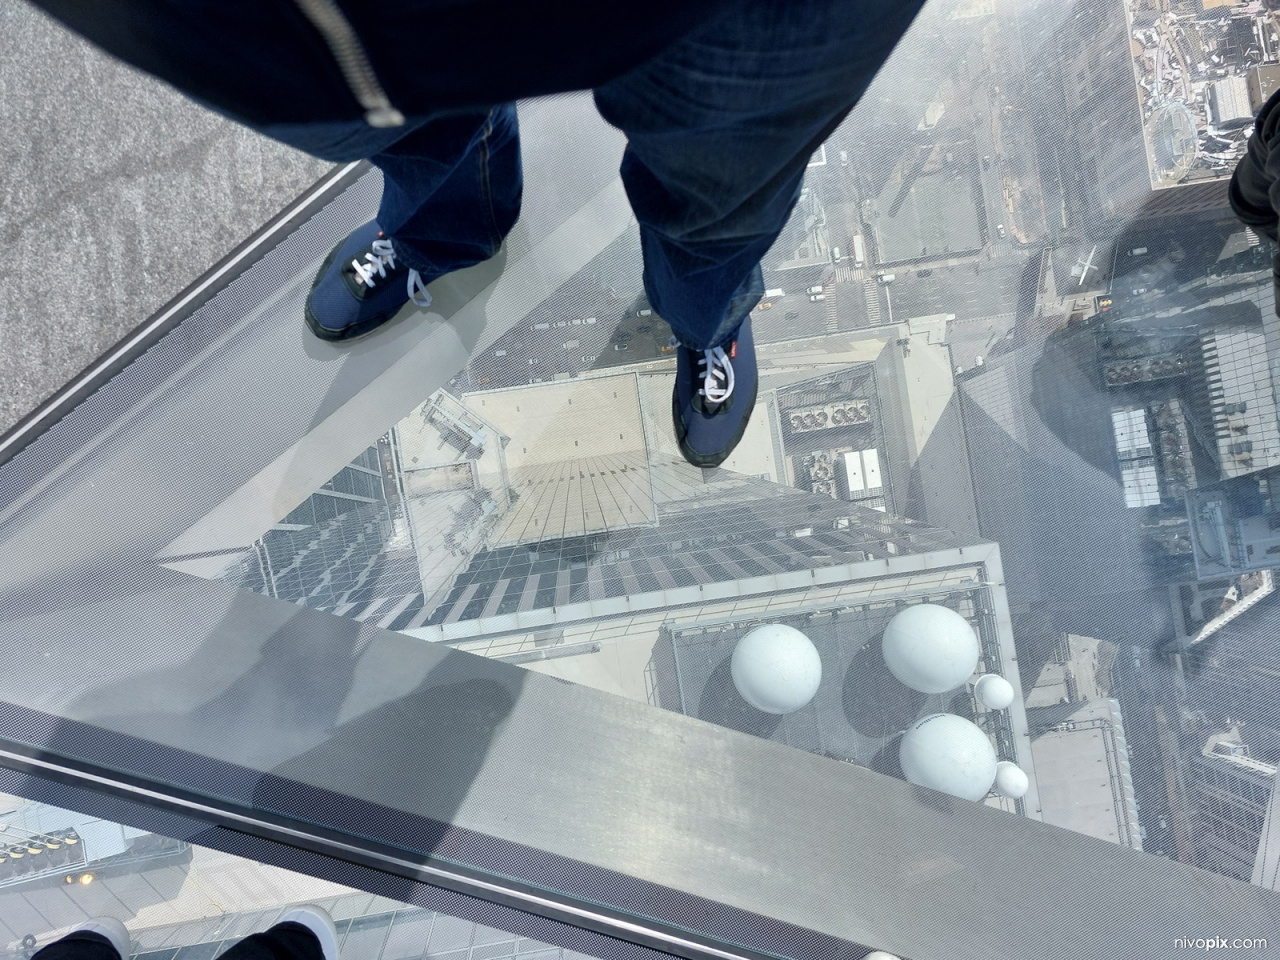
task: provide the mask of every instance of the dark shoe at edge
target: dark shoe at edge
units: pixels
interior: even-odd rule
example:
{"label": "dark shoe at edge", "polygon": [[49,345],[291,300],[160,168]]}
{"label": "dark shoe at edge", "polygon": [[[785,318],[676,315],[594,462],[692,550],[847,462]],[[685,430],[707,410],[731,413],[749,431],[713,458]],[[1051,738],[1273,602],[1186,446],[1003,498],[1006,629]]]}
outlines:
{"label": "dark shoe at edge", "polygon": [[348,341],[371,332],[395,316],[405,304],[411,301],[422,307],[428,306],[432,300],[425,288],[426,280],[419,272],[404,265],[374,220],[354,231],[332,250],[321,266],[306,302],[305,317],[308,326],[317,337],[331,341]]}

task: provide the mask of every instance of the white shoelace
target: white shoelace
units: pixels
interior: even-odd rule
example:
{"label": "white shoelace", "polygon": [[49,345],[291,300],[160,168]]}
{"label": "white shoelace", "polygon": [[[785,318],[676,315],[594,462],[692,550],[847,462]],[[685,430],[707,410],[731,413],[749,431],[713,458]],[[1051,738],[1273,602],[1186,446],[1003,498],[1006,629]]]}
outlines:
{"label": "white shoelace", "polygon": [[[352,260],[352,267],[362,282],[371,288],[376,285],[375,275],[380,279],[386,279],[386,268],[395,269],[395,252],[389,239],[378,239],[373,241],[370,252],[366,254],[366,262],[362,263],[358,260]],[[407,295],[417,306],[426,307],[431,304],[431,296],[416,269],[409,268],[407,280]]]}
{"label": "white shoelace", "polygon": [[731,359],[722,346],[703,351],[703,356],[698,362],[700,367],[707,367],[703,376],[703,387],[698,391],[708,402],[719,404],[727,400],[733,392],[735,381]]}

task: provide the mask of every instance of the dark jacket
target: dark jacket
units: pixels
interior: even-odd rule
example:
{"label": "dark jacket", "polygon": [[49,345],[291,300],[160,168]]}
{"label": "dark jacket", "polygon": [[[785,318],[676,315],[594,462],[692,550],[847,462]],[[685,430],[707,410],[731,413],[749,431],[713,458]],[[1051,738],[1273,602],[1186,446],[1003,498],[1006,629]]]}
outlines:
{"label": "dark jacket", "polygon": [[394,125],[399,117],[481,108],[522,97],[594,87],[634,67],[718,12],[729,0],[349,0],[34,0],[35,4],[109,52],[227,114],[254,125],[364,119],[376,126]]}
{"label": "dark jacket", "polygon": [[[1255,128],[1249,139],[1246,152],[1237,165],[1229,185],[1229,196],[1232,208],[1240,220],[1273,240],[1278,238],[1278,213],[1280,209],[1280,90],[1276,90],[1260,110],[1255,121]],[[1280,311],[1280,299],[1276,300],[1277,311]],[[1276,282],[1280,285],[1280,272]]]}

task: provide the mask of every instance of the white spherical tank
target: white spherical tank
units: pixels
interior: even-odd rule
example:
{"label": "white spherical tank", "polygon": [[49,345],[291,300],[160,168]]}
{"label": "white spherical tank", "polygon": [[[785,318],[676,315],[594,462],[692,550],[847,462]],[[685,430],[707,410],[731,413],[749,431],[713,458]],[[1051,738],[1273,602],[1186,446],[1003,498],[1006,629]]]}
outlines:
{"label": "white spherical tank", "polygon": [[976,667],[980,653],[978,638],[969,623],[955,611],[939,605],[922,603],[907,608],[894,616],[884,631],[882,649],[886,665],[892,674],[907,687],[923,693],[942,693],[957,688],[968,680]]}
{"label": "white spherical tank", "polygon": [[996,790],[1000,795],[1014,799],[1018,799],[1024,796],[1029,788],[1029,779],[1026,773],[1014,763],[1009,761],[1000,761],[997,765],[994,785]]}
{"label": "white spherical tank", "polygon": [[1014,700],[1014,690],[1011,684],[1003,677],[997,674],[985,674],[978,679],[974,686],[974,694],[979,701],[990,709],[999,710],[1008,708]]}
{"label": "white spherical tank", "polygon": [[789,626],[778,624],[767,624],[752,629],[738,641],[731,659],[731,674],[735,687],[744,700],[757,709],[770,714],[786,714],[800,709],[810,702],[819,688],[822,674],[821,659],[815,646],[802,632]]}
{"label": "white spherical tank", "polygon": [[899,756],[901,767],[909,782],[972,801],[981,800],[990,790],[997,772],[997,763],[994,747],[985,733],[973,723],[953,714],[940,713],[921,718],[903,735]]}

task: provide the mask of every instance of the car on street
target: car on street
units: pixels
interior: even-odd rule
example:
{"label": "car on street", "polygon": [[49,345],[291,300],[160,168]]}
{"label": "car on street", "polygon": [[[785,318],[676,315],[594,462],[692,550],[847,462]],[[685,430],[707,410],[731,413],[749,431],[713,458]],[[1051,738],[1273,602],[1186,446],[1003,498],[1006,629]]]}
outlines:
{"label": "car on street", "polygon": [[1002,239],[1006,237],[1006,227],[1002,224],[997,224],[996,229],[998,237]]}
{"label": "car on street", "polygon": [[597,355],[581,355],[581,363],[592,363],[597,359]]}
{"label": "car on street", "polygon": [[932,269],[924,269],[917,271],[916,276],[919,278],[924,278],[928,277],[932,275]]}
{"label": "car on street", "polygon": [[823,293],[824,287],[820,284],[809,287],[806,292],[811,295]]}
{"label": "car on street", "polygon": [[825,300],[825,295],[821,293],[813,294],[808,297],[811,302],[817,302]]}
{"label": "car on street", "polygon": [[629,344],[624,342],[615,344],[613,348],[616,351],[625,351],[629,349]]}
{"label": "car on street", "polygon": [[533,365],[537,365],[542,363],[542,358],[537,358],[532,357],[527,359],[527,363],[532,366]]}

